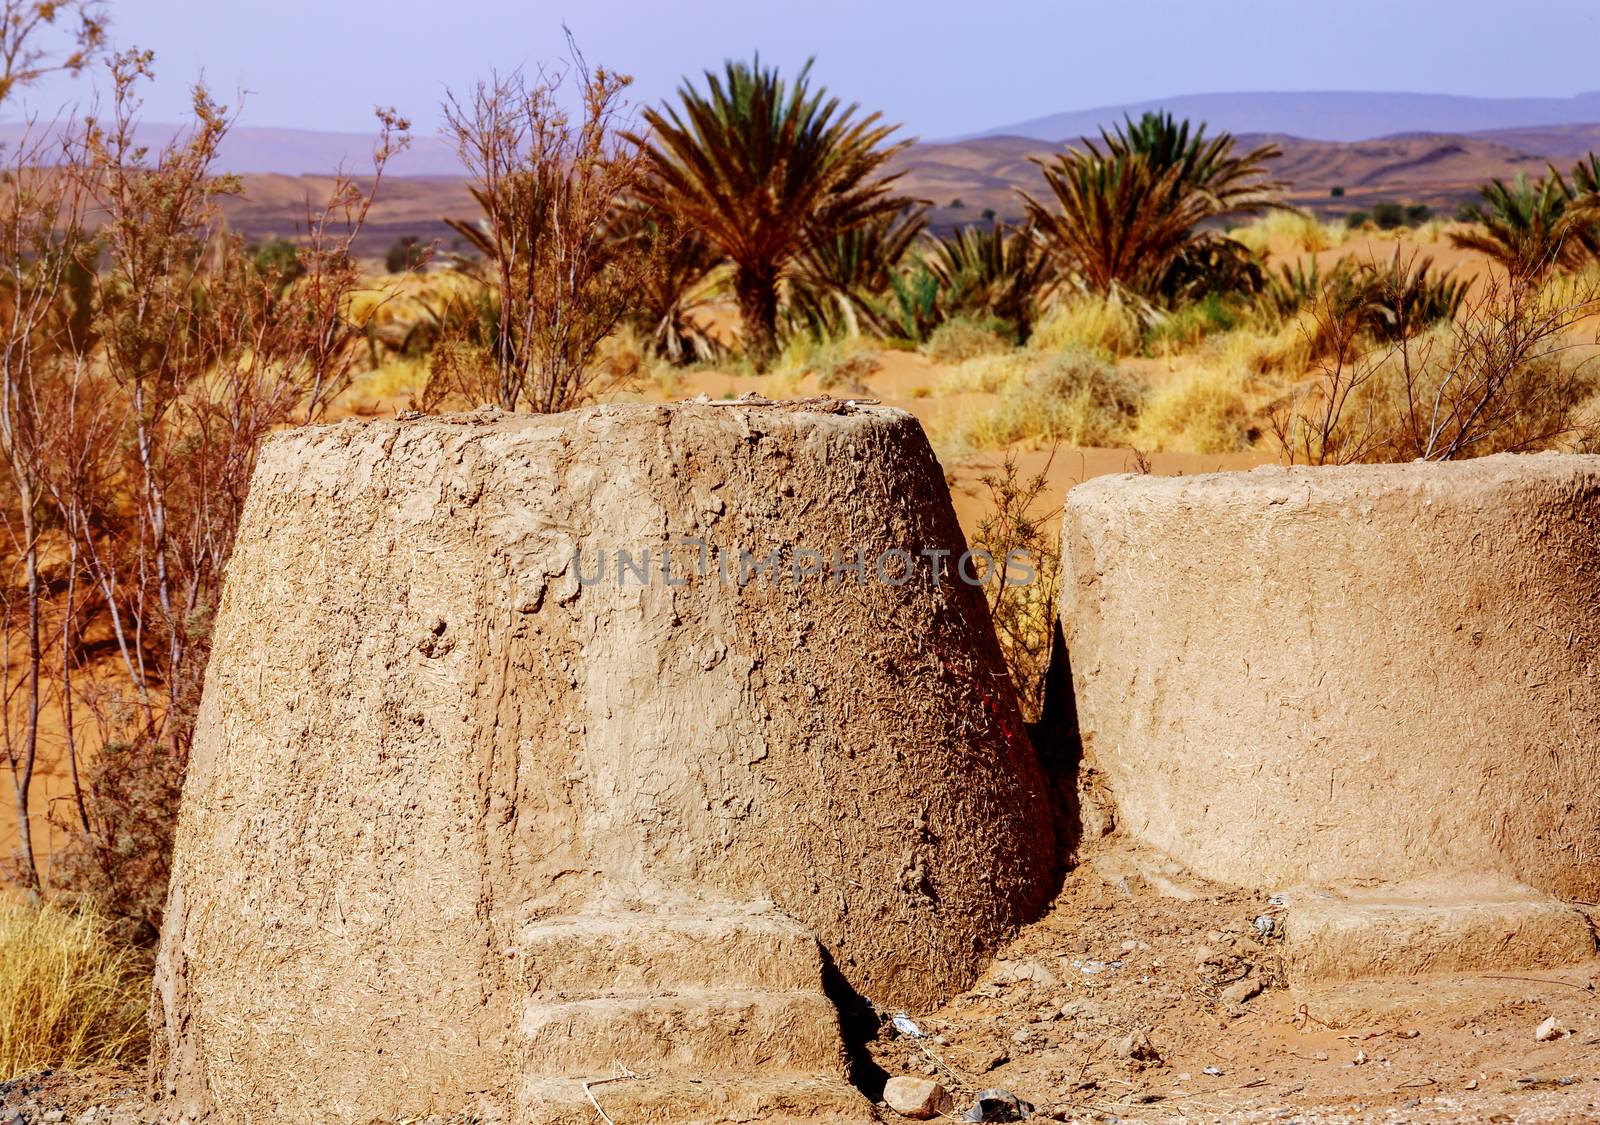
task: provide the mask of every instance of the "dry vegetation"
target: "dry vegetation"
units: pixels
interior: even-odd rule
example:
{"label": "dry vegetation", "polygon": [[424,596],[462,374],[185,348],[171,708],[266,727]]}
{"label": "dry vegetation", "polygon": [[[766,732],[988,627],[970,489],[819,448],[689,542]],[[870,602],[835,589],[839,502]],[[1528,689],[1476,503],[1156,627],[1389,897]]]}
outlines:
{"label": "dry vegetation", "polygon": [[[199,90],[190,135],[164,152],[144,152],[131,139],[149,54],[118,54],[110,114],[70,131],[63,155],[36,144],[8,153],[0,199],[0,305],[9,335],[0,362],[0,465],[4,479],[4,728],[17,838],[9,875],[31,901],[0,916],[0,1056],[8,1070],[125,1057],[138,1038],[117,1021],[139,979],[120,941],[148,948],[160,923],[172,829],[218,594],[260,438],[274,429],[336,415],[478,405],[553,412],[604,397],[814,393],[879,397],[923,417],[950,471],[981,496],[968,533],[999,556],[1022,549],[1038,562],[1036,583],[992,588],[992,612],[1020,691],[1034,700],[1048,655],[1056,562],[1052,521],[1065,474],[1087,471],[1063,447],[1127,448],[1134,465],[1177,454],[1319,463],[1471,456],[1501,450],[1594,449],[1600,414],[1591,370],[1600,300],[1600,164],[1485,190],[1481,209],[1458,224],[1332,226],[1285,208],[1265,150],[1238,154],[1233,138],[1154,115],[1046,163],[1047,197],[1025,200],[1025,226],[985,222],[938,237],[887,171],[896,130],[799,76],[736,62],[637,118],[625,100],[628,78],[585,65],[576,51],[564,70],[497,77],[447,102],[449,130],[473,175],[480,216],[454,222],[471,250],[455,258],[404,245],[383,270],[352,255],[385,163],[406,141],[406,123],[385,113],[373,179],[338,179],[292,240],[249,246],[220,223],[218,204],[239,185],[212,172],[231,115]],[[39,23],[9,21],[0,96],[54,69],[82,70],[104,41],[98,6],[5,2],[4,12],[74,23],[70,44],[55,56],[32,47]],[[1471,269],[1441,270],[1418,253],[1423,244],[1470,250]],[[47,807],[34,788],[43,761],[62,764],[64,779]],[[47,819],[61,840],[47,857],[34,835]],[[102,916],[48,904],[92,900]],[[30,1003],[72,1016],[24,1018]]]}
{"label": "dry vegetation", "polygon": [[148,1035],[145,995],[149,980],[149,969],[136,950],[114,938],[106,921],[86,908],[72,909],[50,904],[38,907],[9,901],[0,902],[0,1080],[47,1067],[88,1069],[105,1066],[136,1066],[142,1063]]}
{"label": "dry vegetation", "polygon": [[[106,114],[7,153],[0,193],[0,308],[8,333],[0,361],[0,462],[6,486],[0,508],[8,571],[0,612],[4,694],[1,731],[12,787],[17,837],[8,872],[29,903],[7,919],[6,972],[44,974],[18,984],[41,1008],[0,1031],[0,1054],[14,1065],[115,1056],[130,1033],[108,1013],[143,1001],[127,960],[152,941],[159,925],[177,797],[187,759],[190,725],[209,649],[210,622],[260,439],[275,427],[317,419],[344,389],[364,348],[362,331],[343,315],[361,274],[348,248],[366,215],[371,195],[340,177],[329,199],[308,207],[300,241],[286,254],[247,246],[222,225],[217,203],[238,186],[212,169],[232,118],[202,90],[195,91],[193,126],[181,142],[152,153],[133,142],[139,85],[152,74],[149,53],[129,50],[108,60],[113,92]],[[66,761],[69,781],[60,799],[41,811],[33,788],[45,758]],[[383,114],[376,172],[405,140],[405,122]],[[43,855],[35,831],[44,818],[65,840]],[[106,914],[65,914],[50,902],[75,898]]]}

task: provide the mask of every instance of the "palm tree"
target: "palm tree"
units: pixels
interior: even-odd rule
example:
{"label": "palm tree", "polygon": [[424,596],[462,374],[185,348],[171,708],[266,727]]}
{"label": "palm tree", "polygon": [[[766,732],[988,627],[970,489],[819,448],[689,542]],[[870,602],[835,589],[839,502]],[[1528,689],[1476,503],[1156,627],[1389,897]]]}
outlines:
{"label": "palm tree", "polygon": [[1591,152],[1574,166],[1572,176],[1576,192],[1586,195],[1592,195],[1600,191],[1600,155]]}
{"label": "palm tree", "polygon": [[899,267],[927,224],[923,208],[880,217],[809,245],[797,261],[787,292],[788,320],[819,335],[858,334],[865,331],[888,336],[898,327],[883,297],[890,292]]}
{"label": "palm tree", "polygon": [[1600,258],[1600,155],[1591,152],[1585,159],[1576,164],[1573,170],[1573,185],[1577,195],[1570,209],[1569,222],[1582,227],[1591,248],[1591,257]]}
{"label": "palm tree", "polygon": [[1483,203],[1467,209],[1467,216],[1480,228],[1450,234],[1454,246],[1484,253],[1516,272],[1536,275],[1554,267],[1576,267],[1600,252],[1592,228],[1586,223],[1572,221],[1582,215],[1571,207],[1578,195],[1553,165],[1547,176],[1533,182],[1523,173],[1509,184],[1498,178],[1480,188]]}
{"label": "palm tree", "polygon": [[1461,312],[1472,283],[1459,278],[1449,269],[1434,270],[1433,258],[1413,253],[1404,259],[1399,246],[1386,268],[1370,262],[1359,269],[1362,286],[1368,292],[1366,321],[1379,339],[1396,342],[1410,338],[1427,325],[1454,321]]}
{"label": "palm tree", "polygon": [[1324,272],[1314,259],[1281,265],[1279,276],[1267,276],[1261,298],[1262,306],[1285,318],[1307,309],[1315,310],[1309,340],[1314,358],[1329,354],[1340,339],[1367,333],[1381,341],[1396,342],[1412,338],[1431,324],[1454,321],[1463,309],[1472,284],[1449,269],[1435,269],[1432,258],[1413,253],[1406,257],[1398,246],[1387,265],[1343,256]]}
{"label": "palm tree", "polygon": [[780,286],[807,250],[850,230],[900,211],[909,202],[891,193],[896,176],[883,173],[885,163],[909,142],[886,143],[896,127],[880,123],[880,114],[861,115],[856,105],[843,106],[820,86],[812,90],[809,61],[792,83],[782,80],[775,69],[762,69],[758,55],[753,63],[727,61],[722,76],[707,71],[705,92],[686,82],[678,91],[678,103],[643,112],[650,134],[642,139],[651,177],[646,193],[686,228],[697,230],[734,265],[734,286],[750,355],[763,369],[776,354]]}
{"label": "palm tree", "polygon": [[924,259],[929,270],[938,281],[947,315],[959,314],[1000,319],[1012,326],[1017,344],[1025,343],[1032,330],[1038,303],[1050,285],[1053,262],[1041,249],[1030,229],[1012,230],[999,223],[987,228],[969,226],[949,237],[938,240]]}
{"label": "palm tree", "polygon": [[1194,129],[1166,114],[1147,113],[1138,123],[1129,119],[1114,133],[1101,132],[1101,145],[1091,141],[1048,160],[1035,158],[1054,197],[1048,204],[1019,193],[1044,245],[1063,272],[1095,292],[1129,291],[1148,300],[1165,297],[1185,258],[1205,253],[1220,237],[1200,224],[1281,206],[1282,183],[1268,178],[1265,163],[1281,154],[1276,146],[1264,145],[1239,156],[1230,133],[1207,139],[1203,125]]}
{"label": "palm tree", "polygon": [[654,355],[677,365],[716,360],[724,354],[725,348],[695,313],[715,288],[711,276],[722,258],[698,231],[678,229],[671,219],[632,199],[619,209],[612,228],[612,239],[655,261],[657,268],[641,279],[625,319],[639,332]]}

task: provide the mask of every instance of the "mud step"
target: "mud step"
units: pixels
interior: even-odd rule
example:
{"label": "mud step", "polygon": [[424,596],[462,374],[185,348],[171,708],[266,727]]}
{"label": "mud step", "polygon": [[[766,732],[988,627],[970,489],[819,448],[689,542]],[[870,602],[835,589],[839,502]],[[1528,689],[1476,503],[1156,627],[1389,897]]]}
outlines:
{"label": "mud step", "polygon": [[[854,1088],[842,1080],[822,1078],[757,1078],[710,1074],[699,1081],[645,1077],[600,1083],[589,1088],[596,1101],[611,1119],[633,1125],[742,1125],[746,1123],[867,1125],[881,1120],[869,1102]],[[519,1095],[518,1125],[592,1125],[599,1118],[578,1079],[537,1079],[524,1082]]]}
{"label": "mud step", "polygon": [[820,988],[823,961],[814,935],[794,921],[773,911],[716,913],[704,912],[618,912],[563,916],[527,926],[519,936],[512,967],[534,993],[590,997],[644,995],[715,985],[726,989],[783,991]]}
{"label": "mud step", "polygon": [[611,997],[553,1001],[537,998],[527,1004],[520,1026],[525,1073],[546,1078],[579,1078],[614,1063],[639,1072],[690,1077],[708,1073],[753,1073],[845,1077],[846,1065],[836,1009],[820,989],[780,991],[745,991],[700,988],[647,997]]}
{"label": "mud step", "polygon": [[1396,976],[1542,969],[1583,963],[1596,957],[1596,936],[1587,915],[1577,908],[1515,883],[1495,880],[1472,886],[1426,881],[1350,891],[1293,894],[1285,922],[1285,951],[1292,981],[1304,985]]}

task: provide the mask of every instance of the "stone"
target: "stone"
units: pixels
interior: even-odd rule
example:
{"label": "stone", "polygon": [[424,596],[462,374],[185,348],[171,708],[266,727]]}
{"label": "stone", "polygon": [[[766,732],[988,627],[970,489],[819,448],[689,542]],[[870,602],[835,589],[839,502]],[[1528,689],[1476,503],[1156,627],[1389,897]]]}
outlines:
{"label": "stone", "polygon": [[1001,962],[994,971],[993,978],[996,983],[1032,983],[1047,987],[1056,987],[1059,982],[1057,977],[1044,965],[1036,960],[1029,959],[1025,960]]}
{"label": "stone", "polygon": [[1005,1065],[1010,1062],[1009,1054],[1004,1051],[992,1051],[978,1059],[975,1070],[979,1073],[986,1073]]}
{"label": "stone", "polygon": [[952,1112],[955,1102],[947,1089],[937,1082],[912,1076],[896,1076],[889,1079],[884,1088],[883,1101],[893,1110],[903,1116],[919,1119],[928,1119]]}
{"label": "stone", "polygon": [[1161,1056],[1145,1031],[1136,1030],[1116,1042],[1115,1051],[1118,1056],[1137,1063],[1161,1063]]}
{"label": "stone", "polygon": [[975,1103],[961,1119],[968,1122],[1010,1122],[1028,1119],[1033,1113],[1035,1107],[1005,1089],[991,1088],[980,1092]]}
{"label": "stone", "polygon": [[1229,985],[1220,992],[1219,999],[1227,1005],[1243,1005],[1262,991],[1260,980],[1253,976],[1248,976]]}

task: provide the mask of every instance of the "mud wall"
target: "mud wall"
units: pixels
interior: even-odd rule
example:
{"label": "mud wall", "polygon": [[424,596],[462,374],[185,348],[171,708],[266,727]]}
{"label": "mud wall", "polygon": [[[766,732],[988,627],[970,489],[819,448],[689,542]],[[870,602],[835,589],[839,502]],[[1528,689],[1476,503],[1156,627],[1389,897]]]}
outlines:
{"label": "mud wall", "polygon": [[[961,553],[962,540],[937,463],[916,421],[898,410],[688,405],[602,407],[546,418],[497,414],[305,429],[271,439],[262,455],[225,588],[184,800],[156,993],[158,1081],[175,1110],[227,1120],[347,1120],[451,1110],[463,1092],[495,1088],[517,1071],[516,1027],[532,966],[510,971],[520,933],[543,920],[600,908],[670,910],[675,902],[766,900],[816,934],[846,982],[881,1005],[929,1006],[970,982],[994,946],[1044,905],[1054,864],[1045,787],[1010,694],[980,591],[932,576],[928,547]],[[909,550],[916,573],[905,583],[893,557],[883,581],[873,568],[885,550]],[[758,572],[776,549],[782,581]]]}
{"label": "mud wall", "polygon": [[1170,479],[1126,475],[1092,480],[1069,493],[1064,530],[1066,569],[1061,604],[1082,746],[1088,826],[1115,823],[1210,877],[1262,889],[1302,881],[1392,880],[1444,871],[1499,872],[1553,893],[1592,900],[1600,891],[1600,457],[1504,455],[1454,464],[1281,469]]}

